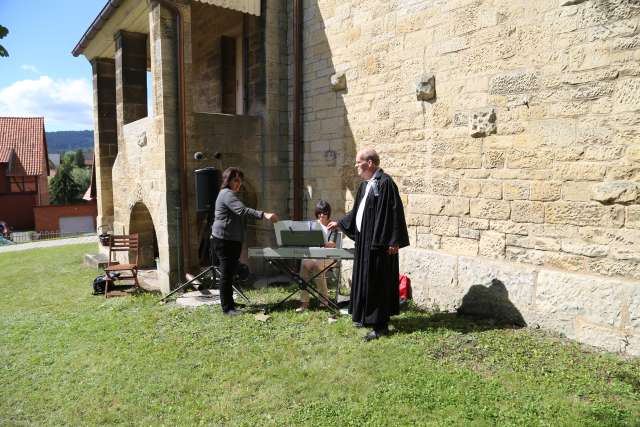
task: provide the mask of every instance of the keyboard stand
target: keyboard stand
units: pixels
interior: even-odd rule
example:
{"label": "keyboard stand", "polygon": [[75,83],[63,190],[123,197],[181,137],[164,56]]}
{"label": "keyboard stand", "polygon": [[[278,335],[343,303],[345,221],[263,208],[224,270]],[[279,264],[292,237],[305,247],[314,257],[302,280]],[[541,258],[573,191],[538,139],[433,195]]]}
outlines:
{"label": "keyboard stand", "polygon": [[279,308],[287,301],[298,292],[303,290],[307,292],[323,304],[337,315],[340,315],[340,309],[337,303],[321,294],[311,283],[314,279],[336,265],[337,260],[332,260],[332,262],[319,272],[317,273],[307,281],[298,272],[294,271],[283,259],[266,258],[267,262],[279,271],[288,275],[297,285],[299,287],[279,302],[272,306],[264,308],[264,313],[267,314]]}

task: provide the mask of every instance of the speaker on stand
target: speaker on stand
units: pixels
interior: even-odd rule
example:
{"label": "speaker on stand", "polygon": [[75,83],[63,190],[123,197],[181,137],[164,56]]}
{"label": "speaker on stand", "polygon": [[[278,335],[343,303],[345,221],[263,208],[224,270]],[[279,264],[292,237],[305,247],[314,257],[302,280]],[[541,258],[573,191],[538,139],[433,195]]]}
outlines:
{"label": "speaker on stand", "polygon": [[215,207],[215,203],[220,190],[221,180],[221,172],[216,167],[207,167],[194,170],[195,192],[196,209],[200,226],[199,247],[199,259],[201,266],[210,265],[210,245],[209,238],[211,231],[211,227],[214,221]]}

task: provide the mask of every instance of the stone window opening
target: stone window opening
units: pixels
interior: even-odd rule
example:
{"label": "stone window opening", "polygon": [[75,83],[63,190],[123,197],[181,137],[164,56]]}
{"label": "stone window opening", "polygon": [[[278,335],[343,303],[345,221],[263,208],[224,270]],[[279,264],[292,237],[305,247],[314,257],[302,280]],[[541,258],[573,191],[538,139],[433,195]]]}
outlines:
{"label": "stone window opening", "polygon": [[223,114],[227,114],[244,115],[244,72],[245,66],[243,34],[242,24],[221,36],[220,40],[221,80],[222,104],[221,109]]}

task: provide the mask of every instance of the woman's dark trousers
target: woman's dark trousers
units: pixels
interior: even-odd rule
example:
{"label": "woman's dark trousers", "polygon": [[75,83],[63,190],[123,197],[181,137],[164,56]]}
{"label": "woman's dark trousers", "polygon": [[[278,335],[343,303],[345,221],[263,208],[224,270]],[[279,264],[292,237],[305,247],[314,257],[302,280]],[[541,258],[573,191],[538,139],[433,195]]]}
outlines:
{"label": "woman's dark trousers", "polygon": [[218,263],[221,275],[220,282],[220,291],[221,307],[223,312],[227,312],[235,308],[235,304],[233,298],[233,279],[235,276],[241,252],[242,242],[229,240],[225,240],[212,237],[212,244],[215,255],[218,259]]}

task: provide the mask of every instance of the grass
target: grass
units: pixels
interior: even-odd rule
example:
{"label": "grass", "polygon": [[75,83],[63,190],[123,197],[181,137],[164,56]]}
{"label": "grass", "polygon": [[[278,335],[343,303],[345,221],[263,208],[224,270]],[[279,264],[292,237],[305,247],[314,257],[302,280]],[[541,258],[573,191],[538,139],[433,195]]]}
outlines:
{"label": "grass", "polygon": [[[425,313],[411,307],[393,321],[397,333],[372,343],[362,342],[363,330],[353,328],[348,316],[328,325],[326,312],[311,311],[301,314],[288,310],[275,312],[267,323],[258,322],[249,314],[229,319],[210,308],[187,309],[158,305],[155,295],[106,299],[91,295],[91,280],[98,273],[80,265],[82,254],[95,248],[91,244],[0,254],[0,425],[86,425],[109,424],[146,425],[354,425],[425,425],[640,426],[640,359],[626,360],[614,354],[601,353],[538,330],[508,328],[485,321],[441,313]],[[285,292],[278,288],[250,292],[250,298],[264,302],[278,300]]]}

